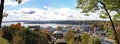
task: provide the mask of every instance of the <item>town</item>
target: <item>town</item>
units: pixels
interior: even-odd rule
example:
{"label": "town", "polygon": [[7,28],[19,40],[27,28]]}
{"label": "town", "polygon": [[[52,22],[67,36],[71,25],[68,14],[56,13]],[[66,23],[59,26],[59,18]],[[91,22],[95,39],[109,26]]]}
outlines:
{"label": "town", "polygon": [[[111,29],[112,29],[109,21],[96,21],[98,22],[94,21],[90,20],[92,21],[77,21],[77,22],[81,22],[83,24],[79,24],[79,23],[75,25],[71,24],[61,24],[63,23],[59,24],[60,23],[58,20],[59,23],[57,24],[56,25],[57,20],[56,22],[54,21],[49,22],[49,24],[47,24],[48,22],[47,23],[41,22],[45,24],[39,24],[38,26],[38,22],[34,21],[31,21],[31,24],[29,20],[29,24],[28,22],[21,23],[11,24],[10,27],[15,25],[19,25],[18,28],[20,26],[22,28],[27,28],[32,31],[38,31],[48,34],[50,38],[49,37],[50,41],[47,43],[52,44],[62,44],[60,43],[65,44],[67,43],[72,44],[79,44],[82,42],[82,38],[85,42],[85,39],[87,39],[92,38],[91,41],[93,38],[92,37],[96,38],[98,40],[93,40],[94,42],[97,41],[97,44],[99,40],[99,43],[102,44],[114,44],[115,43],[114,36],[113,37],[114,33],[113,35],[108,35],[111,34],[110,28]],[[116,27],[116,30],[120,30],[120,27]],[[68,43],[71,42],[68,40],[71,40],[71,41],[73,43]],[[65,23],[65,21],[60,21],[63,22]],[[75,20],[74,23],[76,23],[76,22]],[[26,26],[27,25],[27,27],[23,27]],[[13,27],[16,28],[16,27],[17,26]],[[7,23],[9,22],[4,22]],[[107,28],[109,29],[104,29]],[[86,38],[83,37],[85,36]],[[18,22],[17,20],[16,22]],[[70,22],[69,20],[68,22]],[[74,39],[72,40],[70,39]],[[85,43],[87,43],[86,41]]]}
{"label": "town", "polygon": [[0,44],[120,44],[120,0],[0,0]]}

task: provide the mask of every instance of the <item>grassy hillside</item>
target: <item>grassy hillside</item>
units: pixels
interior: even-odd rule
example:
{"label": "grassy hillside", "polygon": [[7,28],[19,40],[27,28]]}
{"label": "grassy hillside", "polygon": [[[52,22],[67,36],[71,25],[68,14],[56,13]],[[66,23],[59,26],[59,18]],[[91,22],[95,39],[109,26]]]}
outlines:
{"label": "grassy hillside", "polygon": [[6,40],[0,37],[0,44],[8,44],[10,43]]}

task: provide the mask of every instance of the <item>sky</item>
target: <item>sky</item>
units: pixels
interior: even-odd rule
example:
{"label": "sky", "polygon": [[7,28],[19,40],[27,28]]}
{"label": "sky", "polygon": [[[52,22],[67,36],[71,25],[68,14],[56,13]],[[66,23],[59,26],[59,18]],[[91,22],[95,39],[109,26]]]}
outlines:
{"label": "sky", "polygon": [[[99,18],[100,11],[96,11],[95,13],[87,13],[91,15],[88,16],[85,16],[84,13],[81,13],[81,9],[79,9],[79,10],[75,8],[76,6],[76,0],[23,0],[21,4],[19,4],[14,0],[5,0],[4,9],[4,13],[7,13],[8,15],[8,16],[3,18],[3,21],[9,21],[24,20],[104,20],[106,19]],[[111,14],[115,13],[113,12],[109,13]]]}

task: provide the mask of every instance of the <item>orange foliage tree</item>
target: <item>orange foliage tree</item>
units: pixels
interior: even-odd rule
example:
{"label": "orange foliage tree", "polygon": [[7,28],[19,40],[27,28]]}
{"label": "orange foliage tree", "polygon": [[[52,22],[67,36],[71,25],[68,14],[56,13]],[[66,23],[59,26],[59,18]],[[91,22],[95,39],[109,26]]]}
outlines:
{"label": "orange foliage tree", "polygon": [[19,23],[15,24],[11,24],[10,27],[11,28],[17,29],[21,30],[22,28],[21,24]]}

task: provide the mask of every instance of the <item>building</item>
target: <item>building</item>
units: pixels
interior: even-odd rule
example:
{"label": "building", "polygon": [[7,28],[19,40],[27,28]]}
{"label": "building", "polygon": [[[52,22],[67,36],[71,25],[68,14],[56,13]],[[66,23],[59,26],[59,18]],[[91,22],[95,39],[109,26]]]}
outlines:
{"label": "building", "polygon": [[27,27],[31,30],[37,31],[41,30],[40,26],[29,26]]}

